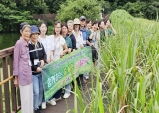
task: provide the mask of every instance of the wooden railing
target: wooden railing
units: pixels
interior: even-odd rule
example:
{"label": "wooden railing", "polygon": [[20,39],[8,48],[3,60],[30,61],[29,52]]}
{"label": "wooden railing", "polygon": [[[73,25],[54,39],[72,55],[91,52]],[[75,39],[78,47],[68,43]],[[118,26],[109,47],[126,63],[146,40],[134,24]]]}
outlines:
{"label": "wooden railing", "polygon": [[0,50],[0,61],[2,65],[0,66],[3,68],[0,68],[0,113],[16,113],[21,109],[20,106],[20,99],[19,90],[15,88],[13,81],[13,75],[12,77],[13,71],[13,57],[14,47],[11,47],[6,49]]}
{"label": "wooden railing", "polygon": [[35,19],[46,20],[54,21],[56,16],[56,14],[33,14],[33,18]]}

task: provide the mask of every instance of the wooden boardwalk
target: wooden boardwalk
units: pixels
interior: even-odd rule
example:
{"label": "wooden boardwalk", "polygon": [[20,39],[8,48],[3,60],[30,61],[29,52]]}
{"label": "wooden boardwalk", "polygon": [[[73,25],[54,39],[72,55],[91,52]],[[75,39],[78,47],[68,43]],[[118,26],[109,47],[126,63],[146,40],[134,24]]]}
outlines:
{"label": "wooden boardwalk", "polygon": [[44,111],[43,109],[44,113],[65,113],[69,110],[73,109],[74,107],[74,96],[72,93],[71,95],[68,99],[64,99],[62,98],[61,100],[57,101],[56,105],[54,106],[51,105],[47,103],[47,107]]}
{"label": "wooden boardwalk", "polygon": [[[46,110],[42,110],[45,112],[43,113],[65,113],[69,110],[71,110],[67,113],[75,113],[73,112],[74,106],[74,94],[70,94],[72,95],[67,99],[63,99],[63,97],[61,100],[57,101],[57,102],[56,106],[53,106],[49,104],[47,104],[47,106]],[[92,85],[92,80],[94,81],[93,86],[93,87],[95,91],[96,83],[96,77],[91,77],[94,75],[90,75],[91,79],[89,79],[87,84],[84,85],[84,90],[81,90],[81,92],[82,98],[85,104],[86,105],[90,104],[92,100],[91,99],[92,89],[91,91]],[[101,89],[103,93],[103,95],[106,95],[107,93],[108,87],[106,82],[105,81],[102,85]],[[103,98],[104,108],[106,108],[106,104],[107,102],[106,98]],[[104,77],[106,76],[101,76],[100,79],[103,80],[104,80]],[[77,113],[81,113],[83,112],[79,112]],[[87,113],[86,111],[85,113]]]}
{"label": "wooden boardwalk", "polygon": [[[43,109],[44,113],[65,113],[69,110],[71,111],[68,113],[73,113],[74,105],[74,94],[71,93],[71,96],[67,99],[62,98],[61,100],[57,101],[56,105],[54,106],[51,105],[47,103],[47,107],[44,111]],[[91,86],[91,82],[90,81],[92,80],[89,80],[87,84],[84,85],[84,90],[81,91],[81,92],[83,96],[84,101],[87,102],[85,101],[89,102],[90,101],[89,97],[90,99],[89,94],[92,93],[88,91],[91,89],[89,89]]]}
{"label": "wooden boardwalk", "polygon": [[[0,75],[2,75],[0,78],[0,113],[21,113],[20,108],[21,104],[20,103],[20,99],[19,90],[16,89],[13,83],[13,78],[12,74],[13,70],[13,57],[14,47],[11,47],[0,51],[0,61],[2,61],[2,71],[0,71]],[[81,107],[81,105],[77,99],[77,103],[74,103],[74,94],[70,94],[72,95],[67,99],[63,99],[59,101],[58,101],[56,106],[53,106],[49,104],[47,104],[47,108],[44,110],[44,113],[66,113],[68,110],[69,112],[67,113],[74,113],[74,104],[78,104],[77,107],[77,109]],[[91,79],[88,82],[84,87],[85,88],[83,92],[83,90],[81,90],[82,100],[83,101],[85,106],[84,107],[88,108],[90,111],[90,108],[89,103],[90,105],[92,101],[91,99],[92,89],[91,91],[92,85],[92,81],[94,81],[93,88],[93,94],[96,87],[96,77],[92,74],[96,71],[94,71],[90,76]],[[102,92],[104,96],[107,92],[104,86],[107,83],[103,83],[102,86]],[[106,103],[106,99],[104,98],[103,97],[104,103],[104,104]],[[103,79],[105,78],[100,78],[100,81],[105,80]],[[83,113],[83,111],[79,111],[78,113]],[[3,99],[2,97],[2,93],[3,94],[4,97]],[[84,113],[88,113],[86,110]],[[104,77],[106,75],[102,76]],[[4,95],[3,93],[1,92],[4,92]],[[103,107],[106,108],[106,106]],[[2,83],[1,81],[2,79]]]}

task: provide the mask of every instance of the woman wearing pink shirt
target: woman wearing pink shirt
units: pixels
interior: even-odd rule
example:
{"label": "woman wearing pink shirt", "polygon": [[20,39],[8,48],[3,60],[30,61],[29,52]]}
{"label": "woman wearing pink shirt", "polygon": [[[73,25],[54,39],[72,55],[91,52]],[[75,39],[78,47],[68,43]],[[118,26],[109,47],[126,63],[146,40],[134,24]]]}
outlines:
{"label": "woman wearing pink shirt", "polygon": [[32,76],[31,65],[29,53],[28,40],[29,42],[31,32],[30,27],[30,25],[26,22],[24,22],[20,24],[20,31],[21,35],[20,39],[16,42],[14,49],[14,60],[13,67],[14,65],[13,72],[13,76],[15,77],[14,82],[14,84],[15,86],[20,88],[20,93],[21,103],[22,113],[33,113],[33,91]]}

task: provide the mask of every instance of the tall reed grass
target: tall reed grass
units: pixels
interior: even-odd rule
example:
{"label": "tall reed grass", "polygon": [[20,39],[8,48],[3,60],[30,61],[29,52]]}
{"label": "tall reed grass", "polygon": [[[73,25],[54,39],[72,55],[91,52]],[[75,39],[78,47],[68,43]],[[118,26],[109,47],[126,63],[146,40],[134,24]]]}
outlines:
{"label": "tall reed grass", "polygon": [[75,102],[76,106],[74,110],[76,112],[81,111],[78,113],[140,113],[159,113],[159,42],[158,37],[159,39],[159,33],[158,31],[159,27],[159,23],[143,19],[135,18],[129,15],[126,11],[122,10],[116,10],[111,14],[110,18],[112,21],[112,23],[117,32],[117,36],[107,38],[102,44],[103,48],[100,54],[101,56],[100,63],[104,66],[102,69],[97,65],[97,71],[92,72],[92,77],[91,82],[92,86],[89,90],[89,101],[85,102],[87,100],[82,98],[83,93],[78,90],[75,93],[77,94],[75,96],[76,100]]}

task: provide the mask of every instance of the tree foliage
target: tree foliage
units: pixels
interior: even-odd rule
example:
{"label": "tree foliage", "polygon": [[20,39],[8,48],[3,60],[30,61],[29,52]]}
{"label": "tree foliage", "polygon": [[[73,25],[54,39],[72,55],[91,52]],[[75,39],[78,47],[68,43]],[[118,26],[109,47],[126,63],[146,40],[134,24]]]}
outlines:
{"label": "tree foliage", "polygon": [[56,12],[60,9],[60,5],[66,1],[67,0],[45,0],[46,3],[49,9],[49,12],[52,13],[58,13]]}
{"label": "tree foliage", "polygon": [[85,18],[91,18],[93,20],[99,19],[99,14],[101,11],[101,5],[96,1],[98,0],[74,0],[76,1],[70,0],[66,0],[66,2],[61,5],[56,17],[58,20],[65,21],[76,18],[78,18],[83,15],[87,17]]}
{"label": "tree foliage", "polygon": [[156,19],[157,15],[158,15],[159,5],[159,0],[108,0],[111,1],[110,4],[112,9],[110,10],[112,11],[116,9],[123,9],[127,11],[132,15],[136,17],[143,17],[149,19]]}
{"label": "tree foliage", "polygon": [[37,21],[33,19],[32,15],[31,15],[30,11],[26,11],[28,10],[24,11],[20,10],[19,9],[14,1],[15,0],[1,0],[0,3],[0,29],[1,32],[14,31],[19,31],[19,25],[20,23],[25,21],[31,23],[29,24],[33,24],[37,23]]}
{"label": "tree foliage", "polygon": [[66,21],[69,19],[74,19],[75,17],[79,18],[82,14],[83,15],[94,20],[99,18],[99,13],[101,12],[105,14],[109,14],[113,11],[117,9],[123,9],[130,13],[132,15],[136,17],[141,17],[149,19],[158,19],[159,7],[159,0],[0,0],[0,32],[5,31],[18,31],[17,26],[18,26],[20,22],[25,21],[29,22],[30,24],[37,23],[37,21],[33,19],[32,14],[57,13],[57,19],[64,21]]}
{"label": "tree foliage", "polygon": [[132,15],[136,17],[142,17],[144,15],[142,11],[145,6],[146,8],[146,4],[143,3],[145,2],[140,2],[139,1],[132,3],[130,2],[126,3],[123,8],[125,10],[131,14]]}
{"label": "tree foliage", "polygon": [[48,9],[48,7],[45,2],[44,0],[15,0],[15,1],[17,5],[18,9],[26,11],[30,11],[31,14],[39,14],[46,13]]}

